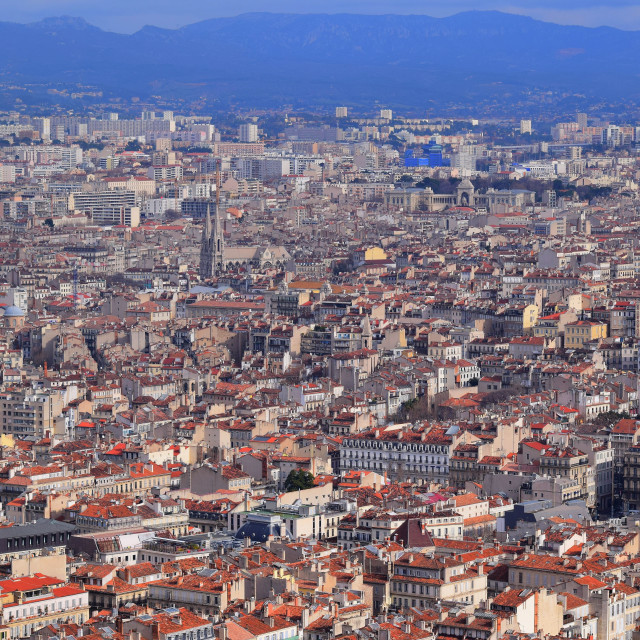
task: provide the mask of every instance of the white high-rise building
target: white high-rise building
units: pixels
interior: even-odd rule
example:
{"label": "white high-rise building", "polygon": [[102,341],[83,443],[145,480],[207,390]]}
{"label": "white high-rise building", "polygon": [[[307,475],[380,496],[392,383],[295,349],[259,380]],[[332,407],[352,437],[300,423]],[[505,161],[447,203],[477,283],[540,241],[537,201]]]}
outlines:
{"label": "white high-rise building", "polygon": [[520,134],[531,134],[532,132],[532,121],[529,119],[522,119],[520,122]]}
{"label": "white high-rise building", "polygon": [[453,154],[451,160],[451,166],[460,170],[464,176],[468,176],[476,171],[476,155],[465,152],[458,152],[460,153]]}
{"label": "white high-rise building", "polygon": [[15,183],[16,178],[15,165],[0,165],[0,183]]}
{"label": "white high-rise building", "polygon": [[338,118],[344,118],[348,117],[348,108],[346,107],[336,107],[335,112],[335,117]]}
{"label": "white high-rise building", "polygon": [[34,118],[34,123],[41,136],[45,140],[50,140],[51,136],[51,122],[50,118],[43,117],[41,118]]}
{"label": "white high-rise building", "polygon": [[72,170],[81,164],[83,160],[83,152],[81,148],[75,146],[71,147],[62,147],[60,163],[61,167],[65,170]]}
{"label": "white high-rise building", "polygon": [[610,125],[602,129],[602,142],[605,146],[610,147],[616,147],[622,145],[624,142],[624,137],[621,130],[618,126],[614,125]]}
{"label": "white high-rise building", "polygon": [[381,109],[380,112],[380,116],[378,116],[382,119],[392,120],[393,116],[393,113],[391,109]]}
{"label": "white high-rise building", "polygon": [[578,124],[580,129],[583,130],[588,127],[588,118],[586,113],[585,113],[580,112],[576,114],[576,120]]}
{"label": "white high-rise building", "polygon": [[253,123],[245,123],[240,125],[239,130],[239,138],[241,143],[254,143],[258,141],[258,126]]}
{"label": "white high-rise building", "polygon": [[140,208],[136,206],[107,207],[101,208],[95,208],[92,213],[92,220],[94,225],[101,226],[115,226],[122,225],[133,228],[138,227],[140,223]]}

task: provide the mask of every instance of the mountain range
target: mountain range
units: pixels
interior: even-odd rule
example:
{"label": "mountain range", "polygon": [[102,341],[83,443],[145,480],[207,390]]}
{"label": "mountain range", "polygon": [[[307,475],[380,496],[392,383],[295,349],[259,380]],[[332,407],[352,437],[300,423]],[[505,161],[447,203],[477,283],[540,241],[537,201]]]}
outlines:
{"label": "mountain range", "polygon": [[0,22],[0,83],[30,84],[41,83],[71,87],[78,83],[96,85],[109,96],[160,96],[193,100],[201,98],[223,105],[237,103],[256,106],[354,104],[380,103],[391,106],[460,103],[469,105],[488,101],[512,103],[530,94],[580,95],[590,102],[633,100],[640,98],[640,73],[637,63],[640,52],[640,32],[555,25],[526,17],[490,11],[476,11],[439,19],[421,15],[275,14],[255,13],[203,21],[175,30],[147,26],[130,36],[104,31],[78,18],[60,17],[26,25]]}

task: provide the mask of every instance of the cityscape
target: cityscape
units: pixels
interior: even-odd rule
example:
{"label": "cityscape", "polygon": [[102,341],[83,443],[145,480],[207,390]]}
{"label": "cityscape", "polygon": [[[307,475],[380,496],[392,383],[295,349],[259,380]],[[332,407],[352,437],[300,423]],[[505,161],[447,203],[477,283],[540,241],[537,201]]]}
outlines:
{"label": "cityscape", "polygon": [[[456,15],[203,14],[203,21],[167,27],[159,4],[158,24],[128,34],[117,1],[120,34],[68,15],[29,23],[9,8],[0,24],[0,591],[0,640],[640,640],[640,95],[633,70],[640,32],[609,24],[575,26],[497,12],[495,3]],[[38,48],[38,62],[17,52],[21,43]],[[457,38],[465,40],[447,61],[443,49]],[[438,48],[426,63],[404,58]]]}

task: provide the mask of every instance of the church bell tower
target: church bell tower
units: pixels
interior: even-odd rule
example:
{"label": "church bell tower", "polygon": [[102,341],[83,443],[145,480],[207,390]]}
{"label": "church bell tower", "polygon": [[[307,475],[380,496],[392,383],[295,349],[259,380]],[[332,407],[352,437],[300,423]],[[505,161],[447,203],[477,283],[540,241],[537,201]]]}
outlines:
{"label": "church bell tower", "polygon": [[213,222],[211,215],[211,203],[208,203],[206,216],[201,240],[199,272],[201,279],[205,279],[218,276],[222,273],[223,269],[224,238],[220,223],[218,212],[217,204]]}

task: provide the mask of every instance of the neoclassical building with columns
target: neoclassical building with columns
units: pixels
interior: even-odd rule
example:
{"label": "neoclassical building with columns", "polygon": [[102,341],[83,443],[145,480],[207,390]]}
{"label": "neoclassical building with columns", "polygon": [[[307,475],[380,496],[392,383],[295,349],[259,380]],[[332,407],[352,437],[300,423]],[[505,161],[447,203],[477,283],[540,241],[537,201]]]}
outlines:
{"label": "neoclassical building with columns", "polygon": [[396,208],[411,212],[421,208],[430,211],[441,211],[448,208],[457,207],[467,207],[486,210],[490,212],[498,205],[513,207],[521,209],[535,202],[535,192],[524,190],[503,190],[489,189],[484,193],[476,193],[475,188],[470,180],[466,179],[457,185],[455,194],[435,194],[431,188],[406,188],[398,186],[385,193],[385,202],[389,207]]}

